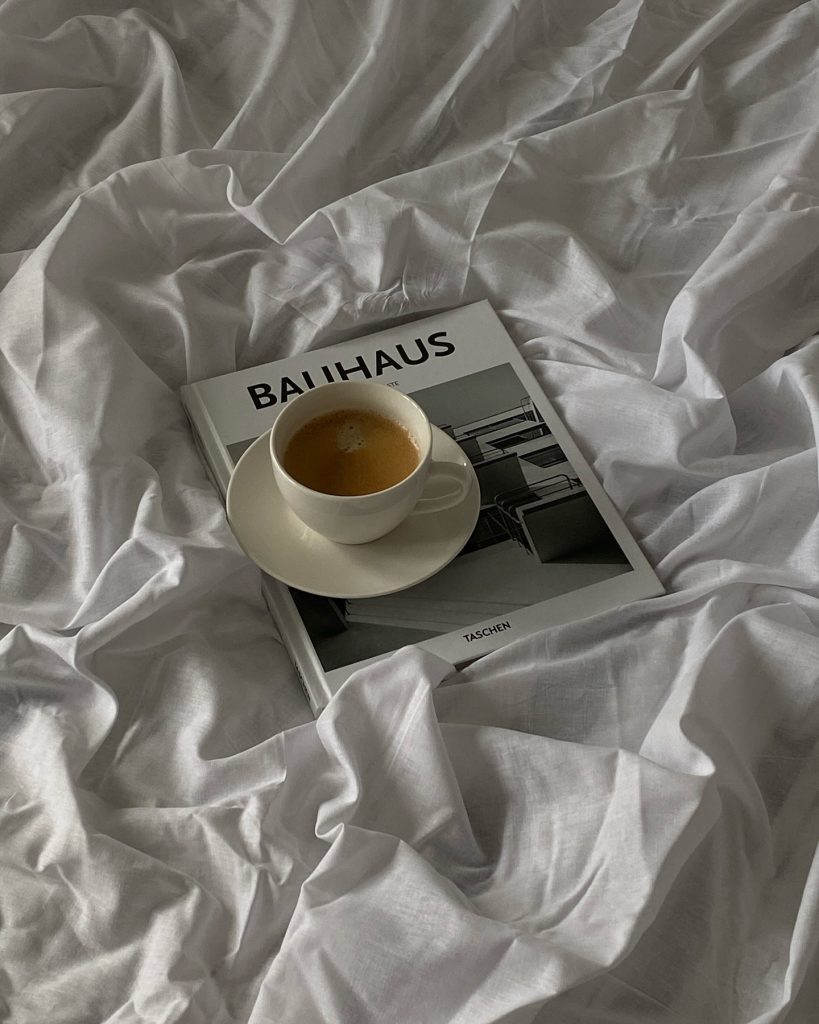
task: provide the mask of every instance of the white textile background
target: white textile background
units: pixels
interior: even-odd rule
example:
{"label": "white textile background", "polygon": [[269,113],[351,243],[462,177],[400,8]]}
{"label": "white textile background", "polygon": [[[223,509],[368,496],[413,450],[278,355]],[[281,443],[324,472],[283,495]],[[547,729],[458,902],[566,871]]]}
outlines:
{"label": "white textile background", "polygon": [[[50,0],[0,2],[0,954],[0,1016],[17,1024],[405,1024],[710,1024],[808,1024],[819,1019],[819,495],[816,438],[819,421],[819,4],[792,0],[241,0]],[[315,724],[260,598],[258,573],[239,551],[197,457],[177,398],[178,385],[486,297],[492,301],[669,590],[667,596],[535,635],[461,672],[409,648],[352,679]]]}

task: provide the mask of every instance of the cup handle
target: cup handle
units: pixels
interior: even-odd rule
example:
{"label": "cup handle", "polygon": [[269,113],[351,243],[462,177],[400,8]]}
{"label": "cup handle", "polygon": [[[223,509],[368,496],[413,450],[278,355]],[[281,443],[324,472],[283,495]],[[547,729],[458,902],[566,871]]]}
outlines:
{"label": "cup handle", "polygon": [[435,494],[431,496],[422,496],[416,504],[413,512],[423,514],[442,511],[457,505],[465,499],[471,487],[472,477],[469,467],[459,463],[433,460],[431,464],[424,491],[440,489],[441,483],[450,480],[453,486],[443,494]]}

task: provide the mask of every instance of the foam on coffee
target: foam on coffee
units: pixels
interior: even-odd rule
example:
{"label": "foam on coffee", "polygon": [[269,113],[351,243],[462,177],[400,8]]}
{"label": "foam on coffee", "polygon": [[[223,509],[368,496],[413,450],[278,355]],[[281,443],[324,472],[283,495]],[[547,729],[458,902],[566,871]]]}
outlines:
{"label": "foam on coffee", "polygon": [[336,495],[358,495],[371,493],[389,488],[409,475],[419,464],[419,451],[409,431],[397,422],[375,411],[354,409],[342,409],[316,417],[297,430],[286,447],[282,461],[285,471],[298,482],[314,490]]}

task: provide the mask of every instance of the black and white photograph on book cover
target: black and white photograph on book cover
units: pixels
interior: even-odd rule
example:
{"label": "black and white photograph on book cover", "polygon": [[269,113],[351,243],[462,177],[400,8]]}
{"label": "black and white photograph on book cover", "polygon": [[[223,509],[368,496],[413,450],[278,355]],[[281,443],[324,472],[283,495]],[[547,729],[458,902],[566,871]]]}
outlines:
{"label": "black and white photograph on book cover", "polygon": [[458,443],[475,468],[481,494],[480,516],[472,535],[456,559],[430,579],[408,589],[383,597],[352,600],[331,599],[290,590],[324,670],[330,671],[456,630],[468,634],[470,626],[493,619],[502,630],[505,617],[517,610],[630,571],[631,566],[559,444],[555,440],[511,364],[504,364],[410,393],[433,422]]}

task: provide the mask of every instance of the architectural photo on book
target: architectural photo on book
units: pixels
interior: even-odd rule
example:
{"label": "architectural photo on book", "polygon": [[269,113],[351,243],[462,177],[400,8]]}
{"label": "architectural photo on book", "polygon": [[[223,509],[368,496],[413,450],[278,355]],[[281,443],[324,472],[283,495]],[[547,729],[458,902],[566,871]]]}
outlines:
{"label": "architectural photo on book", "polygon": [[476,527],[458,557],[432,577],[408,589],[379,598],[344,600],[310,595],[265,577],[263,591],[316,714],[353,670],[408,644],[419,644],[458,666],[519,636],[629,601],[662,593],[661,585],[488,303],[482,302],[366,337],[183,388],[183,401],[213,479],[224,496],[233,466],[258,436],[269,428],[287,398],[332,379],[355,374],[395,385],[415,399],[433,423],[457,442],[474,467],[480,489],[480,512]]}

